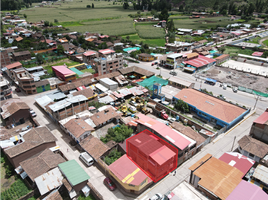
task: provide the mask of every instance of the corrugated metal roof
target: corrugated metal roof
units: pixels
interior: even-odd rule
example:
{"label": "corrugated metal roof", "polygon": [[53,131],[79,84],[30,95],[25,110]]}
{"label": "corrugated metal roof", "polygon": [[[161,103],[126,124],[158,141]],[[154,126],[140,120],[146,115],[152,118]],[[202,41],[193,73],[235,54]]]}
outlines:
{"label": "corrugated metal roof", "polygon": [[74,160],[70,160],[70,161],[65,162],[58,165],[60,169],[65,176],[68,180],[71,185],[74,186],[89,179],[90,178],[89,176],[78,163]]}
{"label": "corrugated metal roof", "polygon": [[253,176],[254,178],[258,179],[264,183],[268,184],[268,168],[264,166],[259,164],[255,170]]}
{"label": "corrugated metal roof", "polygon": [[62,183],[63,177],[58,167],[55,168],[34,179],[37,186],[41,195],[43,195],[52,190],[58,187],[63,184]]}
{"label": "corrugated metal roof", "polygon": [[62,100],[51,105],[48,107],[54,112],[55,112],[68,106],[72,104],[73,103],[84,101],[89,100],[83,95],[79,95],[66,99]]}

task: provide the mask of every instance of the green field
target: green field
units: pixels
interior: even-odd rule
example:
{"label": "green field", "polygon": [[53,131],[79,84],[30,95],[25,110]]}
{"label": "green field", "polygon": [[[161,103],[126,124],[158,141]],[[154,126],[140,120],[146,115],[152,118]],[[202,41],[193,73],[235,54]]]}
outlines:
{"label": "green field", "polygon": [[263,40],[263,45],[264,43],[267,47],[268,45],[268,39],[264,41]]}
{"label": "green field", "polygon": [[141,25],[140,25],[137,23],[135,27],[140,38],[149,39],[164,38],[165,36],[165,34],[163,28],[158,28],[151,25],[145,25],[147,26]]}
{"label": "green field", "polygon": [[255,52],[253,50],[247,49],[242,49],[238,47],[232,47],[226,46],[225,49],[224,53],[226,54],[230,54],[230,56],[237,56],[239,54],[251,55]]}

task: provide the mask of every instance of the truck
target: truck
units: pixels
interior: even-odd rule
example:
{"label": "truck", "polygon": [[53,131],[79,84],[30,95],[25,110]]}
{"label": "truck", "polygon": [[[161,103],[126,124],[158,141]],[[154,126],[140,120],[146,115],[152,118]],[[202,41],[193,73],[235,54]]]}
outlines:
{"label": "truck", "polygon": [[168,115],[166,113],[164,109],[158,108],[156,105],[153,109],[156,114],[162,118],[166,120],[168,119]]}

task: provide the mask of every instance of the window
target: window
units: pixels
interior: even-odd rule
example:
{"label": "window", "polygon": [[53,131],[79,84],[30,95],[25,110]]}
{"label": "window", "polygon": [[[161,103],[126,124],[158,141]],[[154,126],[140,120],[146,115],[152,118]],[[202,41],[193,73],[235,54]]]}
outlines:
{"label": "window", "polygon": [[146,179],[140,184],[141,185],[142,185],[146,183]]}
{"label": "window", "polygon": [[129,186],[134,187],[135,187],[135,185],[129,184]]}
{"label": "window", "polygon": [[254,158],[255,155],[250,153],[249,152],[249,157]]}

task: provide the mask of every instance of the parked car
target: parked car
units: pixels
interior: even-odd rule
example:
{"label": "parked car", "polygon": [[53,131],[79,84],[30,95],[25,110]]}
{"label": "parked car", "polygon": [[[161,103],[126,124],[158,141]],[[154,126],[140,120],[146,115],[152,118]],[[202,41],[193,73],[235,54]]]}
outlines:
{"label": "parked car", "polygon": [[130,106],[129,108],[130,112],[135,113],[137,112],[137,110],[134,106]]}
{"label": "parked car", "polygon": [[17,92],[21,92],[20,88],[16,88],[15,91]]}
{"label": "parked car", "polygon": [[178,75],[176,74],[178,73],[174,71],[170,71],[170,74],[174,76]]}
{"label": "parked car", "polygon": [[86,152],[82,152],[79,157],[87,166],[89,166],[93,165],[94,161],[92,157]]}
{"label": "parked car", "polygon": [[162,200],[163,199],[163,195],[159,193],[156,193],[154,196],[149,199],[150,200]]}
{"label": "parked car", "polygon": [[109,190],[114,191],[116,189],[116,185],[113,183],[111,179],[107,177],[107,178],[104,179],[104,183],[108,188]]}
{"label": "parked car", "polygon": [[233,92],[237,93],[238,89],[237,87],[233,87]]}
{"label": "parked car", "polygon": [[37,116],[35,112],[36,111],[30,110],[30,113],[32,117],[36,117]]}
{"label": "parked car", "polygon": [[226,90],[227,88],[227,84],[224,83],[223,85],[223,89]]}

